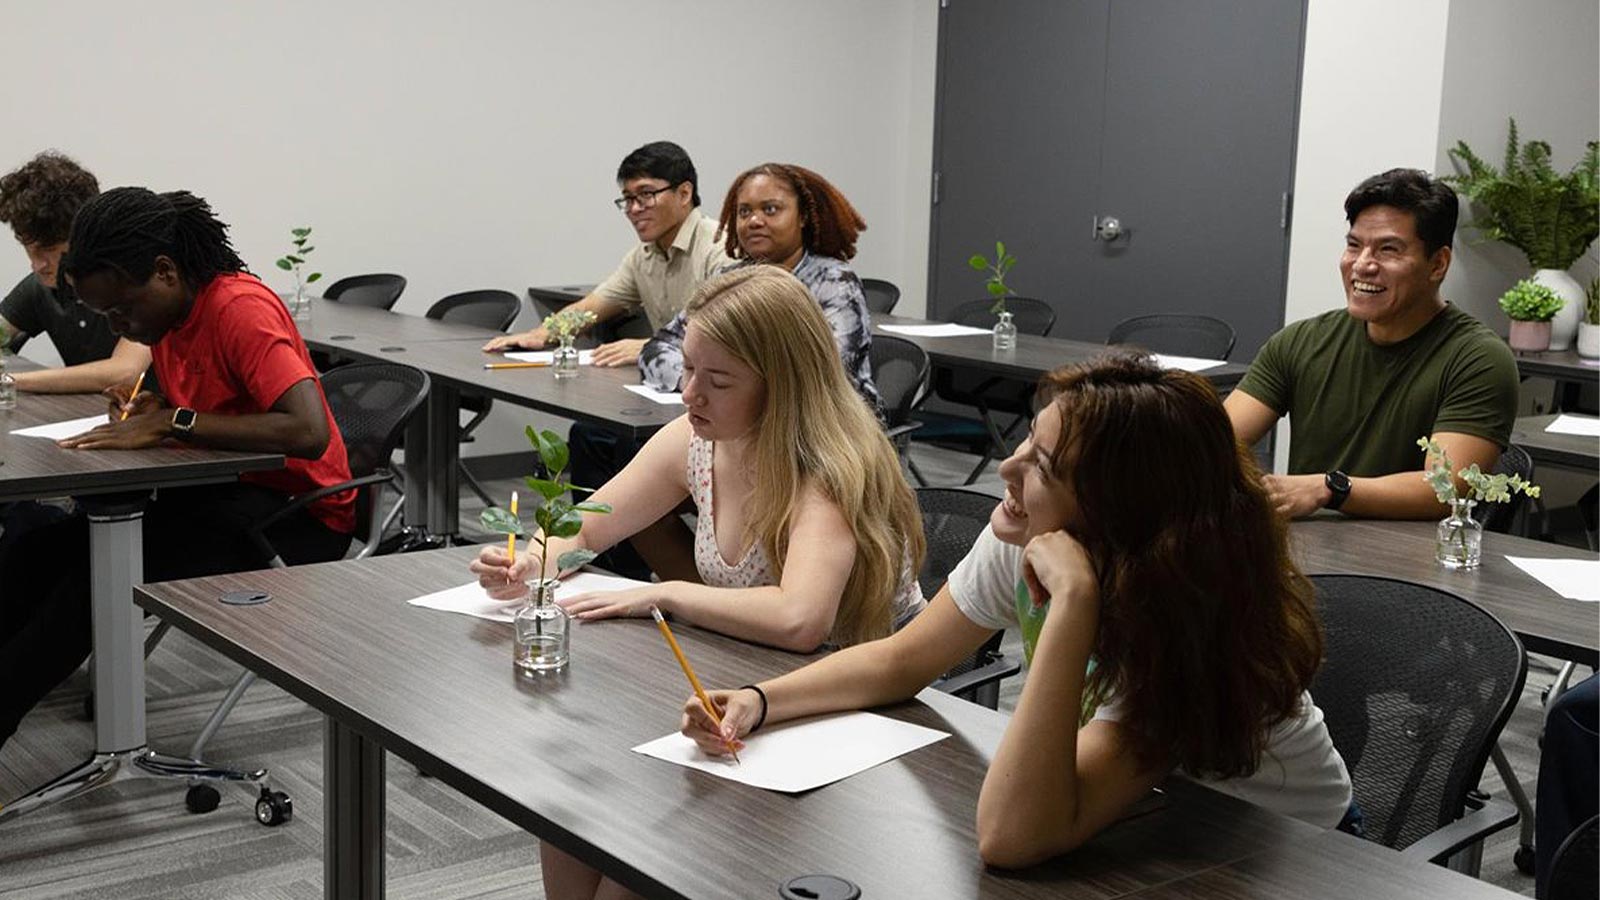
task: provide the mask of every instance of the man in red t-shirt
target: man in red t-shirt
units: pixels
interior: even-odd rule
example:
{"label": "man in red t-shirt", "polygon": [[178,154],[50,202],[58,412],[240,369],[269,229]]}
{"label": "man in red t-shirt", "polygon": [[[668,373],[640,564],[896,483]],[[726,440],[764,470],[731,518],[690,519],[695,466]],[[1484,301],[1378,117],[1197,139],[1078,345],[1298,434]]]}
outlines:
{"label": "man in red t-shirt", "polygon": [[[143,448],[174,440],[199,446],[283,454],[289,460],[281,471],[248,474],[235,483],[161,490],[145,510],[144,578],[151,582],[264,567],[270,556],[250,537],[251,526],[280,509],[290,497],[350,479],[346,450],[302,341],[281,301],[245,269],[206,202],[184,191],[157,195],[143,188],[119,188],[100,195],[78,211],[62,269],[88,307],[107,318],[114,333],[150,347],[164,398],[148,391],[131,397],[131,385],[113,389],[110,422],[59,443],[66,448],[94,450]],[[90,649],[87,521],[81,516],[27,533],[1,558],[0,625],[0,744],[14,732],[23,714],[80,664]],[[343,490],[286,516],[266,532],[274,550],[290,563],[334,560],[345,555],[354,526],[354,492]]]}

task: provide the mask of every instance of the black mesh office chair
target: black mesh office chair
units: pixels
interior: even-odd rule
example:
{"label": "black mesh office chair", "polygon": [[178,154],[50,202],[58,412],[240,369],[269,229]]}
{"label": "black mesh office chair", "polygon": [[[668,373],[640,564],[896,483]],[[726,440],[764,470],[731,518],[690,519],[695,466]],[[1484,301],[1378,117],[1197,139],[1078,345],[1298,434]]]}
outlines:
{"label": "black mesh office chair", "polygon": [[[512,292],[495,289],[483,289],[454,294],[437,301],[425,314],[426,318],[473,325],[503,332],[507,331],[521,311],[521,300]],[[473,433],[488,416],[492,407],[492,399],[484,395],[464,394],[460,398],[460,408],[472,413],[472,417],[458,432],[460,444],[474,441]],[[494,506],[494,502],[480,482],[475,478],[462,461],[458,460],[458,471],[462,479],[486,506]]]}
{"label": "black mesh office chair", "polygon": [[1113,327],[1106,341],[1107,345],[1132,345],[1157,353],[1221,360],[1228,359],[1236,341],[1235,331],[1227,322],[1210,316],[1181,314],[1156,314],[1127,318]]}
{"label": "black mesh office chair", "polygon": [[1591,817],[1568,836],[1555,853],[1547,879],[1544,897],[1548,900],[1592,900],[1600,895],[1600,849],[1600,817]]}
{"label": "black mesh office chair", "polygon": [[[1528,499],[1524,494],[1519,492],[1511,494],[1511,499],[1505,502],[1484,504],[1483,523],[1487,531],[1504,534],[1512,534]],[[1508,446],[1498,459],[1490,474],[1516,475],[1531,481],[1534,474],[1534,464],[1532,458],[1524,448],[1513,444]]]}
{"label": "black mesh office chair", "polygon": [[919,483],[926,484],[909,454],[909,444],[912,433],[922,426],[910,416],[928,391],[930,363],[926,352],[913,342],[895,336],[873,336],[870,351],[873,378],[882,399],[888,435],[897,452]]}
{"label": "black mesh office chair", "polygon": [[396,274],[366,274],[342,278],[327,287],[322,294],[326,300],[391,310],[403,292],[407,282],[404,277]]}
{"label": "black mesh office chair", "polygon": [[[944,584],[953,569],[972,547],[988,523],[991,511],[999,501],[994,497],[974,490],[923,487],[916,490],[928,550],[919,575],[919,585],[925,596],[932,598]],[[997,632],[970,658],[948,672],[932,685],[940,690],[993,709],[998,707],[1000,680],[1020,672],[1021,664],[999,652],[1004,632]]]}
{"label": "black mesh office chair", "polygon": [[[943,401],[975,407],[979,411],[984,433],[975,436],[983,443],[983,455],[964,482],[969,485],[976,481],[991,461],[1009,455],[1009,438],[1019,425],[1031,416],[1035,383],[1029,380],[1006,377],[968,370],[938,366],[933,369],[933,392]],[[1005,306],[1012,314],[1019,333],[1041,336],[1048,335],[1057,319],[1054,310],[1043,301],[1022,297],[1009,297]],[[994,326],[995,316],[990,310],[994,301],[985,299],[961,304],[952,311],[948,321],[958,324],[987,328]],[[1013,416],[1011,422],[1003,429],[995,422],[994,413]]]}
{"label": "black mesh office chair", "polygon": [[[390,460],[412,415],[422,407],[431,385],[427,373],[413,367],[394,363],[354,363],[321,375],[323,388],[334,419],[346,444],[351,480],[301,495],[256,526],[252,537],[270,557],[273,568],[287,565],[272,546],[267,532],[275,522],[318,499],[353,488],[358,491],[356,502],[356,535],[363,545],[355,558],[364,558],[375,553],[380,545],[382,522],[376,508],[384,485],[393,483]],[[248,670],[242,673],[204,724],[188,755],[195,759],[202,758],[204,748],[256,677]],[[215,788],[205,783],[191,785],[185,800],[192,812],[208,812],[216,807],[221,798]],[[147,641],[147,652],[165,631],[164,622]]]}
{"label": "black mesh office chair", "polygon": [[861,281],[869,311],[873,313],[891,313],[900,299],[901,291],[897,286],[886,280],[862,277]]}
{"label": "black mesh office chair", "polygon": [[1324,624],[1326,660],[1310,691],[1324,713],[1329,734],[1349,770],[1369,840],[1438,863],[1464,849],[1471,849],[1465,868],[1474,875],[1483,838],[1517,821],[1511,805],[1473,796],[1491,749],[1523,688],[1527,660],[1519,640],[1493,616],[1453,594],[1406,582],[1371,576],[1312,575]]}

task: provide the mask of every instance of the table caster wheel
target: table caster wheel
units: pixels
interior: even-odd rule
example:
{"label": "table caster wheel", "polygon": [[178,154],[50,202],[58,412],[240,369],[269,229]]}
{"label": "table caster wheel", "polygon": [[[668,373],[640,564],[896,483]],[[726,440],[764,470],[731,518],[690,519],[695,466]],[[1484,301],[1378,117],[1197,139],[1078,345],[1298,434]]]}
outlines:
{"label": "table caster wheel", "polygon": [[293,812],[292,799],[283,791],[273,791],[263,788],[255,806],[255,815],[258,822],[269,827],[281,824],[292,818]]}
{"label": "table caster wheel", "polygon": [[1513,856],[1513,861],[1516,868],[1525,875],[1533,875],[1535,870],[1535,857],[1534,848],[1527,846],[1520,846]]}
{"label": "table caster wheel", "polygon": [[216,788],[208,784],[196,784],[189,787],[185,796],[185,805],[191,813],[208,813],[216,809],[220,802],[220,794]]}

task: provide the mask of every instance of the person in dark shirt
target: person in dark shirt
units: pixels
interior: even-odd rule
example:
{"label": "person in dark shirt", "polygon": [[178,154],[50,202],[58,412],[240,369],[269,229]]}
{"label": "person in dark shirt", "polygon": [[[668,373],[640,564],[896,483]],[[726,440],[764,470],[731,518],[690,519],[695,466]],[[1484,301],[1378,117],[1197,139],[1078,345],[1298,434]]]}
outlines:
{"label": "person in dark shirt", "polygon": [[95,177],[69,157],[47,150],[0,179],[0,221],[10,226],[29,259],[31,272],[0,300],[0,346],[16,352],[33,335],[48,334],[65,364],[62,368],[12,373],[19,390],[54,393],[95,393],[118,383],[132,381],[150,365],[150,351],[136,342],[116,337],[105,320],[88,309],[58,274],[72,222],[80,207],[100,193]]}

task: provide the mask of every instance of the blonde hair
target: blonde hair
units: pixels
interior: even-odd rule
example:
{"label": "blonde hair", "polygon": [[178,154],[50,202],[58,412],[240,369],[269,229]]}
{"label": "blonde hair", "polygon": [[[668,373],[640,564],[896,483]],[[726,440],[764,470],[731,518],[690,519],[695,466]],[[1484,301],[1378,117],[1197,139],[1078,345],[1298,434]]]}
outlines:
{"label": "blonde hair", "polygon": [[856,542],[855,560],[835,618],[832,640],[842,646],[887,636],[893,628],[893,601],[906,579],[920,569],[925,550],[919,507],[877,417],[848,381],[832,334],[816,302],[802,283],[778,266],[745,266],[704,282],[686,306],[687,322],[749,366],[765,381],[766,403],[754,428],[753,449],[755,489],[746,536],[758,540],[781,578],[795,502],[805,482],[813,484],[840,508]]}

